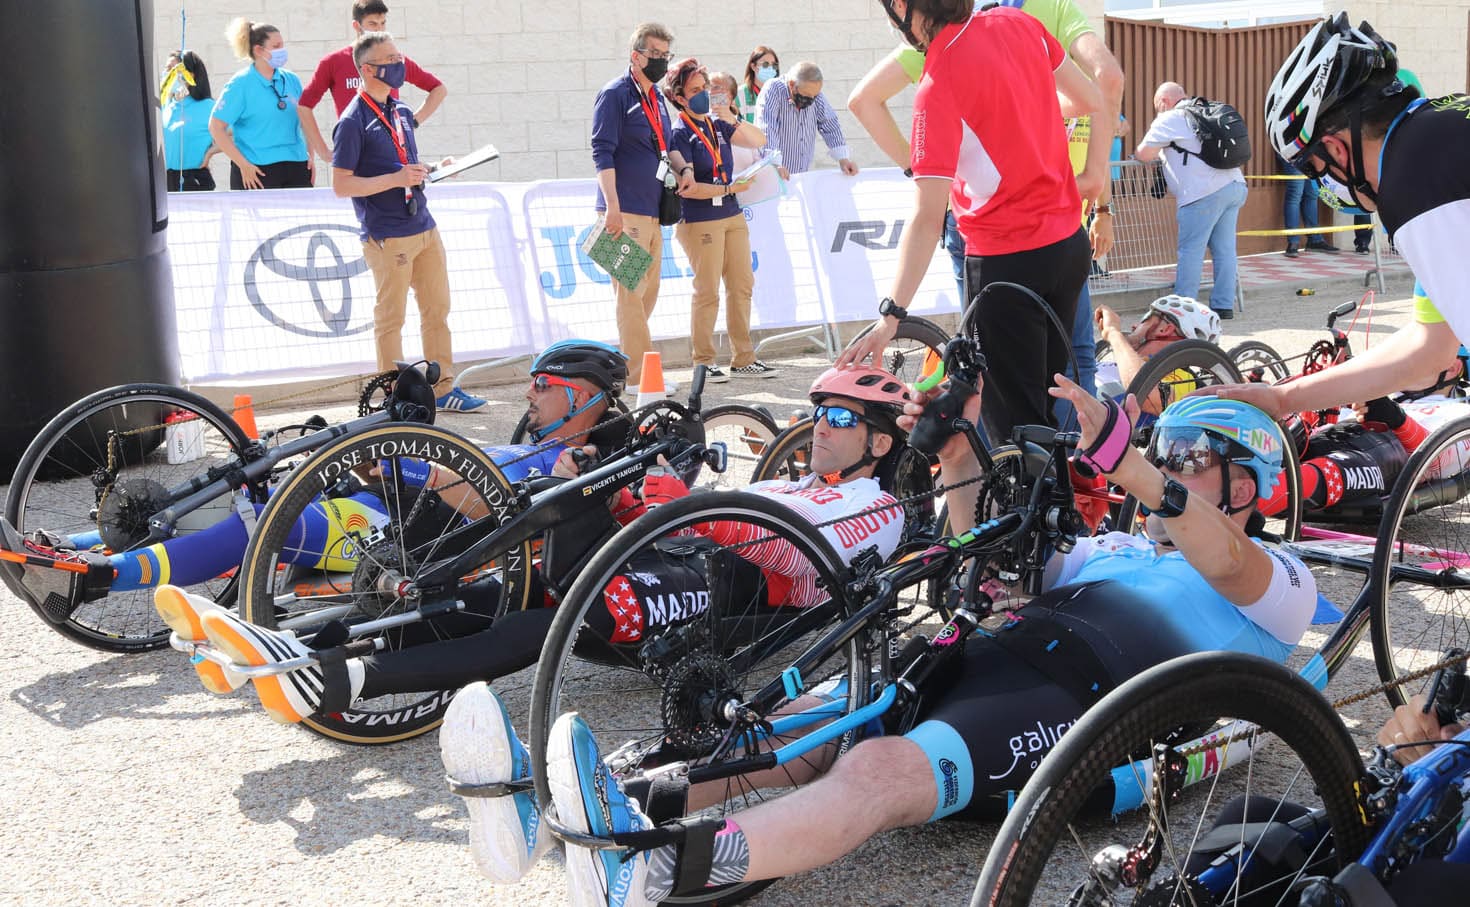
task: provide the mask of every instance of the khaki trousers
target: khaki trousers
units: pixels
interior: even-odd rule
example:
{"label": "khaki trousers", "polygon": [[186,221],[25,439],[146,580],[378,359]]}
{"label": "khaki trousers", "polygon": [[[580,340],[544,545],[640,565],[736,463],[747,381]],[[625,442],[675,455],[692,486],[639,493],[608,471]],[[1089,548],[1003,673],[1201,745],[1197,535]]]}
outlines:
{"label": "khaki trousers", "polygon": [[439,363],[442,377],[435,387],[436,396],[448,392],[453,385],[452,348],[449,325],[450,299],[446,252],[439,231],[435,228],[417,235],[364,241],[364,257],[373,274],[377,290],[374,312],[374,331],[378,370],[392,371],[395,360],[403,360],[401,331],[405,320],[408,290],[412,287],[420,315],[422,347],[425,359]]}
{"label": "khaki trousers", "polygon": [[643,353],[653,348],[648,322],[656,304],[661,277],[662,259],[662,229],[656,217],[623,213],[624,232],[648,251],[653,259],[648,271],[638,286],[631,290],[614,280],[617,301],[616,316],[620,349],[629,359],[629,387],[634,388],[640,383]]}
{"label": "khaki trousers", "polygon": [[695,365],[715,365],[714,330],[719,308],[719,287],[722,279],[725,287],[726,328],[732,347],[731,367],[742,367],[755,362],[755,350],[750,335],[750,314],[754,284],[748,223],[737,207],[734,215],[708,221],[680,223],[676,228],[676,237],[694,269],[691,320],[692,360]]}

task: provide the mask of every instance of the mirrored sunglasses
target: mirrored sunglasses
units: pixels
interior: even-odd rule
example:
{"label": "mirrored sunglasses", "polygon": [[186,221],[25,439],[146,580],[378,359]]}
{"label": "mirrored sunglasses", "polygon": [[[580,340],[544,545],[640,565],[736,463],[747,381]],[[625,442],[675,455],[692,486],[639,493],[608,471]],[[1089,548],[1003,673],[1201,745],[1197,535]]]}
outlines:
{"label": "mirrored sunglasses", "polygon": [[845,407],[833,405],[817,405],[813,412],[813,425],[825,418],[832,429],[846,429],[855,428],[865,420],[861,415]]}
{"label": "mirrored sunglasses", "polygon": [[1155,466],[1185,477],[1202,474],[1208,470],[1218,470],[1226,460],[1225,453],[1218,448],[1224,443],[1218,441],[1202,430],[1195,430],[1184,433],[1172,432],[1162,435],[1156,435],[1150,447],[1149,460]]}

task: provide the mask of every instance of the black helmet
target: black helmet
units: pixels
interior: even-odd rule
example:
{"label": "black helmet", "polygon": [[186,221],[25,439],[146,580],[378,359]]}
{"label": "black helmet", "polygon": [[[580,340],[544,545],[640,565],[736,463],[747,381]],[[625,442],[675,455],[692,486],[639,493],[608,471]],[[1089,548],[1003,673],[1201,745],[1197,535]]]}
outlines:
{"label": "black helmet", "polygon": [[545,373],[563,377],[580,377],[591,381],[612,397],[620,396],[626,385],[628,374],[627,357],[615,347],[594,340],[570,339],[553,344],[536,357],[531,367],[532,373]]}

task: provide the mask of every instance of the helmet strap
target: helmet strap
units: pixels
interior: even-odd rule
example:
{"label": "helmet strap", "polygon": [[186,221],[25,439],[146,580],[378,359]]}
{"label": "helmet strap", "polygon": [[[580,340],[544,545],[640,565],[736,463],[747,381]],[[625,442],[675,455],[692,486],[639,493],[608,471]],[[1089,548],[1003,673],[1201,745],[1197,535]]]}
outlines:
{"label": "helmet strap", "polygon": [[925,46],[912,31],[912,21],[914,13],[914,0],[907,0],[905,14],[901,19],[894,11],[891,0],[884,0],[882,5],[891,21],[899,30],[907,42],[916,49],[923,50]]}
{"label": "helmet strap", "polygon": [[822,481],[829,486],[841,483],[863,468],[880,460],[871,453],[871,444],[873,427],[864,419],[863,424],[867,430],[868,436],[865,442],[863,455],[854,463],[840,470],[821,475]]}
{"label": "helmet strap", "polygon": [[573,392],[570,388],[562,387],[567,397],[569,408],[567,414],[550,425],[540,429],[533,430],[528,433],[534,443],[539,443],[551,432],[559,428],[567,422],[599,401],[605,399],[605,392],[600,391],[579,407],[575,406],[575,398]]}

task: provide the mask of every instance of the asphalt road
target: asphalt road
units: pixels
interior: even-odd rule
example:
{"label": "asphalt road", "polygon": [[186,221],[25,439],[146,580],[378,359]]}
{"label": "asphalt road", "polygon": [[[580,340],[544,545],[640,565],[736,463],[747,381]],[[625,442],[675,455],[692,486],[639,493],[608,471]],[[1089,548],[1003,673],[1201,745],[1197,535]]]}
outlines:
{"label": "asphalt road", "polygon": [[[0,902],[34,904],[211,902],[329,904],[366,900],[382,903],[561,903],[566,897],[560,855],[546,857],[518,887],[495,887],[477,875],[467,854],[465,807],[445,790],[436,733],[389,747],[355,748],[269,721],[248,688],[222,699],[202,691],[183,657],[170,650],[137,656],[106,655],[77,646],[48,629],[2,586],[0,612],[7,620],[0,660],[0,750],[3,754],[5,805],[0,811]],[[756,903],[949,904],[967,900],[995,828],[989,826],[945,823],[883,834],[838,864],[775,884]],[[1244,316],[1228,324],[1227,347],[1246,339],[1262,339],[1287,355],[1298,354],[1322,334],[1323,314],[1352,291],[1301,298],[1286,289],[1254,295]],[[804,404],[804,391],[825,363],[809,356],[782,360],[778,379],[713,387],[710,399],[763,404],[782,416]],[[440,422],[478,439],[504,441],[519,414],[520,387],[489,387],[496,404],[478,414],[448,414]],[[1331,691],[1338,694],[1367,685],[1374,675],[1366,641]],[[1372,330],[1379,336],[1408,320],[1408,301],[1379,303]],[[1358,589],[1354,578],[1322,577],[1328,596],[1346,604]],[[1349,714],[1365,734],[1386,712],[1376,698]],[[262,415],[263,426],[301,414],[279,412]],[[319,410],[330,419],[348,416],[346,406]]]}

